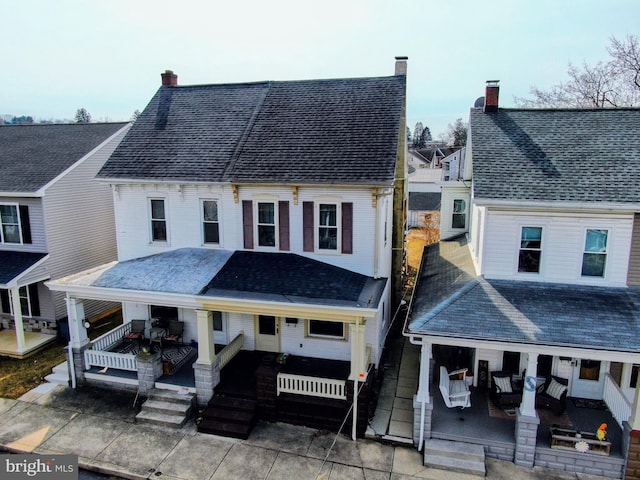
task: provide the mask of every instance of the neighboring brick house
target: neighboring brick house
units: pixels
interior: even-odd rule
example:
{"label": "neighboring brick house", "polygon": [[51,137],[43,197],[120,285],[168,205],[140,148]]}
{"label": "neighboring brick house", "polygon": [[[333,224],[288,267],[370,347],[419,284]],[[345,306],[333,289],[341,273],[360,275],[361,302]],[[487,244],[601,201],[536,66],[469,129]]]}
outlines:
{"label": "neighboring brick house", "polygon": [[[637,288],[638,230],[637,216],[640,209],[640,109],[580,110],[499,109],[496,84],[488,84],[485,107],[471,109],[469,139],[462,181],[443,185],[441,223],[450,225],[445,240],[425,250],[404,333],[422,347],[420,385],[415,400],[415,444],[421,444],[432,437],[482,444],[488,455],[530,466],[536,465],[622,478],[630,430],[639,431],[637,379],[640,362],[640,292]],[[431,377],[442,365],[449,371],[463,367],[474,373],[470,409],[452,413],[442,406],[441,392],[431,393]],[[611,452],[606,456],[558,449],[549,436],[550,424],[562,422],[578,430],[595,432],[601,422],[608,422],[610,445],[591,445]],[[525,389],[509,398],[514,415],[509,422],[490,417],[498,394],[490,372],[503,372]],[[544,398],[549,391],[543,384],[555,377],[560,384],[556,406],[569,416],[548,416]],[[581,399],[576,405],[602,405],[609,410],[580,410],[573,403],[573,399]]]}
{"label": "neighboring brick house", "polygon": [[[43,282],[116,259],[113,209],[110,187],[95,181],[95,176],[129,128],[125,123],[97,123],[92,124],[69,124],[1,126],[0,134],[0,328],[15,331],[15,343],[8,338],[0,354],[23,356],[54,339],[58,331],[58,321],[66,317],[67,311],[63,294],[49,292]],[[87,316],[97,315],[114,306],[89,301],[86,307]]]}
{"label": "neighboring brick house", "polygon": [[[265,358],[289,358],[282,369],[309,363],[295,374],[278,373],[278,400],[308,403],[315,398],[332,403],[342,416],[353,401],[353,383],[363,385],[378,368],[394,302],[392,293],[400,283],[405,206],[405,58],[397,59],[395,76],[370,78],[264,82],[216,85],[178,86],[176,74],[166,71],[162,85],[97,177],[114,190],[119,262],[47,283],[51,289],[68,294],[74,381],[108,384],[120,388],[137,388],[145,395],[151,387],[186,388],[196,394],[199,405],[205,405],[220,391],[225,375],[255,382],[255,367],[246,372],[226,363],[239,351],[273,353]],[[147,383],[134,361],[113,369],[109,359],[131,360],[132,356],[109,351],[131,327],[131,319],[146,319],[145,337],[152,335],[152,320],[163,317],[179,323],[183,333],[179,344],[195,348],[197,359],[181,385],[172,384],[162,369]],[[81,321],[84,300],[93,298],[122,302],[125,325],[103,342],[89,342]],[[288,408],[277,409],[274,384],[272,397],[259,399],[261,409],[283,418]],[[109,374],[96,372],[109,365]]]}

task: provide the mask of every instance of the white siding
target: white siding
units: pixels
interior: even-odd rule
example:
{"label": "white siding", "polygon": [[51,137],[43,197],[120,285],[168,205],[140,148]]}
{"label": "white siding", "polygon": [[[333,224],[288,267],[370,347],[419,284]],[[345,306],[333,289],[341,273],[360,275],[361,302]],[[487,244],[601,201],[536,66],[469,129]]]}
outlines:
{"label": "white siding", "polygon": [[[221,243],[218,248],[230,250],[243,249],[242,220],[242,200],[255,200],[268,195],[276,201],[288,201],[290,210],[290,252],[306,256],[370,276],[374,276],[376,210],[372,205],[371,190],[367,188],[353,189],[302,187],[298,189],[298,204],[294,204],[293,191],[288,187],[239,187],[239,203],[235,202],[230,186],[162,185],[120,185],[114,195],[116,208],[118,252],[121,261],[179,248],[192,247],[203,247],[200,212],[200,200],[205,199],[218,199],[219,206]],[[319,201],[329,198],[342,202],[353,202],[353,254],[303,252],[302,207],[304,201]],[[149,201],[153,198],[164,198],[165,202],[168,236],[168,242],[151,242],[149,210]],[[380,222],[378,237],[384,238],[383,231],[384,225],[388,228],[386,249],[381,251],[379,261],[380,276],[389,276],[391,260],[391,220]],[[385,212],[390,220],[392,211],[389,203],[379,199],[381,213]],[[275,249],[264,249],[264,251],[279,251]]]}
{"label": "white siding", "polygon": [[[614,286],[624,286],[626,281],[633,222],[633,215],[621,215],[561,213],[542,212],[538,213],[525,213],[489,210],[486,219],[483,255],[481,259],[482,271],[486,278],[507,279],[518,279],[536,281]],[[582,258],[586,229],[609,229],[609,239],[605,277],[581,277]],[[543,227],[541,270],[539,274],[517,272],[521,230],[522,226],[539,226]]]}
{"label": "white siding", "polygon": [[[467,233],[470,219],[470,189],[460,182],[450,182],[452,184],[444,183],[442,187],[440,229],[440,239],[448,239],[466,232]],[[465,200],[466,212],[466,228],[453,228],[452,224],[454,200]]]}
{"label": "white siding", "polygon": [[[95,176],[123,137],[129,127],[126,127],[97,150],[69,170],[46,189],[43,203],[47,237],[48,251],[51,257],[47,263],[47,268],[52,278],[58,278],[115,260],[117,256],[114,229],[115,224],[111,191],[109,186],[96,181]],[[55,293],[57,317],[67,314],[63,293]],[[85,311],[89,318],[95,310],[92,306],[89,312]]]}

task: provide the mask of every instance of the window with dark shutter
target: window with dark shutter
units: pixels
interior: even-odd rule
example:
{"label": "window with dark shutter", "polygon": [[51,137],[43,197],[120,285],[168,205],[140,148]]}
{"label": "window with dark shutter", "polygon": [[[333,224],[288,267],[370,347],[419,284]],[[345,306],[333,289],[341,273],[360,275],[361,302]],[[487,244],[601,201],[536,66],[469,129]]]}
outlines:
{"label": "window with dark shutter", "polygon": [[251,200],[242,200],[243,222],[244,249],[254,249],[253,230],[253,205]]}
{"label": "window with dark shutter", "polygon": [[36,317],[40,316],[40,310],[38,290],[37,284],[30,284],[28,288],[29,288],[29,297],[31,312],[31,317]]}
{"label": "window with dark shutter", "polygon": [[279,249],[283,251],[290,251],[290,244],[289,215],[289,201],[280,201],[278,205],[279,213]]}
{"label": "window with dark shutter", "polygon": [[303,250],[309,252],[314,252],[314,216],[313,212],[314,210],[314,206],[313,202],[303,202]]}
{"label": "window with dark shutter", "polygon": [[342,203],[342,253],[347,254],[353,254],[353,203]]}
{"label": "window with dark shutter", "polygon": [[3,313],[9,314],[11,313],[11,309],[9,291],[5,289],[0,289],[0,306],[1,310],[0,311]]}
{"label": "window with dark shutter", "polygon": [[22,240],[24,244],[31,244],[32,240],[30,224],[29,211],[28,206],[24,205],[20,205],[19,208],[20,222],[21,226]]}

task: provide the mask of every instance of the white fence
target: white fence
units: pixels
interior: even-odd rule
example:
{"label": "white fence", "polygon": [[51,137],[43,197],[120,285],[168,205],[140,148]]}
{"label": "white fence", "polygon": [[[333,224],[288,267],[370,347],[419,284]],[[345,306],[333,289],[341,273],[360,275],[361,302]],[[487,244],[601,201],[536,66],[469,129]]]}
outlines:
{"label": "white fence", "polygon": [[244,344],[244,333],[240,332],[228,345],[223,348],[223,349],[216,357],[220,371],[230,360],[241,350]]}
{"label": "white fence", "polygon": [[346,399],[345,386],[346,381],[331,379],[289,374],[279,373],[277,379],[277,394],[286,393],[344,400]]}
{"label": "white fence", "polygon": [[629,420],[632,409],[632,404],[626,398],[624,394],[611,375],[608,372],[605,377],[604,390],[604,400],[612,414],[622,428],[622,422]]}
{"label": "white fence", "polygon": [[104,334],[91,342],[91,347],[93,350],[108,351],[122,340],[123,337],[131,331],[131,324],[132,323],[128,322]]}

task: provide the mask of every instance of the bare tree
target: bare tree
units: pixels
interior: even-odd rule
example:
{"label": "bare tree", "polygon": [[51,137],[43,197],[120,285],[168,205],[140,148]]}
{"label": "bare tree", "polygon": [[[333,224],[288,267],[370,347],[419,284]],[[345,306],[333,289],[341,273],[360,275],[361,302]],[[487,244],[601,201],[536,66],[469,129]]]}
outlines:
{"label": "bare tree", "polygon": [[468,124],[462,121],[462,118],[458,118],[453,124],[449,124],[446,136],[447,136],[447,143],[451,146],[458,147],[462,147],[466,145],[468,129]]}
{"label": "bare tree", "polygon": [[421,122],[417,122],[415,126],[414,131],[412,138],[413,140],[413,147],[418,148],[424,147],[425,146],[423,133],[424,129],[423,125]]}
{"label": "bare tree", "polygon": [[547,108],[606,108],[630,106],[637,106],[640,102],[640,49],[638,37],[629,34],[624,40],[620,41],[614,37],[610,38],[611,45],[607,48],[611,58],[608,62],[599,62],[593,66],[585,63],[580,68],[569,62],[568,71],[569,80],[553,86],[549,91],[541,90],[534,86],[530,91],[534,99],[515,97],[514,101],[520,107]]}

